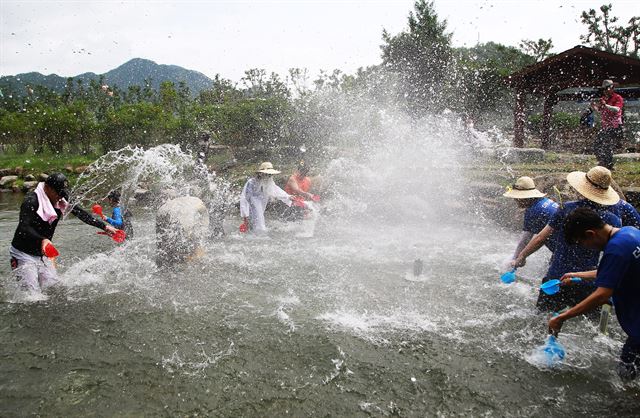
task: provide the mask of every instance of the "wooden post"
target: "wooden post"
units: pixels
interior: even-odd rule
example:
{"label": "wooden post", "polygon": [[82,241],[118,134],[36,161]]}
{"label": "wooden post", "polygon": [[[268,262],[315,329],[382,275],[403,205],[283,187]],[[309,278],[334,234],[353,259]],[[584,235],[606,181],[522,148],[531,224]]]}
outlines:
{"label": "wooden post", "polygon": [[516,100],[514,110],[514,135],[513,146],[518,148],[522,148],[524,146],[525,134],[524,130],[525,126],[525,100],[526,96],[524,91],[522,89],[516,88],[515,95]]}
{"label": "wooden post", "polygon": [[555,90],[553,91],[548,91],[545,96],[544,100],[542,121],[541,132],[541,147],[546,150],[550,148],[551,142],[551,122],[553,107],[558,101],[557,95]]}

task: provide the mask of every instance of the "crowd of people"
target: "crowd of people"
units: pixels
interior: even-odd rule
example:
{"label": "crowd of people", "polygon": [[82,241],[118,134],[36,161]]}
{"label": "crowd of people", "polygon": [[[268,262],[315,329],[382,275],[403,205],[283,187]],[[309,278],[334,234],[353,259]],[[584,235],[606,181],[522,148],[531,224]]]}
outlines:
{"label": "crowd of people", "polygon": [[613,189],[611,171],[601,166],[595,166],[587,172],[575,171],[567,175],[567,183],[580,195],[580,199],[559,204],[551,200],[535,186],[534,180],[528,177],[520,177],[503,196],[516,200],[518,207],[525,208],[522,237],[518,243],[511,264],[514,269],[524,266],[528,257],[545,245],[552,253],[547,271],[541,283],[553,280],[561,280],[560,292],[549,295],[540,289],[537,301],[537,309],[554,315],[549,322],[549,331],[557,335],[566,320],[582,314],[596,314],[602,304],[613,303],[617,317],[622,328],[628,336],[622,351],[618,372],[622,379],[635,379],[640,365],[640,280],[640,214]]}
{"label": "crowd of people", "polygon": [[[545,245],[552,254],[543,282],[559,279],[563,285],[558,293],[550,295],[540,291],[536,304],[539,311],[554,313],[548,324],[550,332],[557,333],[567,319],[596,310],[603,304],[613,304],[619,322],[628,337],[622,350],[619,373],[623,379],[634,379],[640,367],[640,255],[640,216],[634,207],[622,199],[612,187],[613,148],[621,129],[622,99],[614,90],[611,80],[604,80],[602,87],[604,96],[591,107],[601,113],[602,125],[594,146],[599,165],[586,172],[574,171],[567,175],[567,182],[581,197],[577,200],[563,203],[554,201],[537,189],[533,178],[519,177],[504,196],[515,200],[518,207],[524,209],[523,231],[511,261],[514,270],[525,265],[527,258]],[[101,209],[97,213],[101,219],[94,217],[77,205],[69,205],[68,182],[62,173],[54,173],[27,195],[20,209],[19,221],[10,248],[11,266],[21,289],[40,291],[58,283],[55,264],[49,256],[56,227],[65,213],[70,212],[86,224],[96,227],[113,236],[123,229],[128,237],[132,235],[130,214],[120,206],[121,193],[115,189],[105,198],[113,208],[112,217],[103,216]],[[311,180],[308,176],[309,166],[302,160],[287,181],[284,190],[274,182],[273,176],[280,173],[271,162],[263,162],[245,184],[240,195],[241,232],[266,232],[265,212],[269,201],[279,200],[288,207],[284,218],[301,220],[319,198],[311,192]],[[198,164],[205,165],[209,148],[210,134],[200,136],[200,150],[197,154]]]}

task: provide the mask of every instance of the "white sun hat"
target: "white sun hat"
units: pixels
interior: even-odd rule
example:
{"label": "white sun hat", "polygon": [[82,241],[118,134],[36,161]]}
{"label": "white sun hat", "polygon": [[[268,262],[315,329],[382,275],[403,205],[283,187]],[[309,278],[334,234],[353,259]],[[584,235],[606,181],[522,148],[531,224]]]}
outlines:
{"label": "white sun hat", "polygon": [[505,197],[517,199],[538,198],[546,196],[546,194],[538,190],[535,186],[533,179],[527,176],[524,176],[517,179],[516,181],[503,196]]}
{"label": "white sun hat", "polygon": [[257,171],[257,172],[262,173],[274,175],[272,174],[280,174],[281,172],[277,170],[274,169],[272,163],[270,162],[265,162],[261,163]]}

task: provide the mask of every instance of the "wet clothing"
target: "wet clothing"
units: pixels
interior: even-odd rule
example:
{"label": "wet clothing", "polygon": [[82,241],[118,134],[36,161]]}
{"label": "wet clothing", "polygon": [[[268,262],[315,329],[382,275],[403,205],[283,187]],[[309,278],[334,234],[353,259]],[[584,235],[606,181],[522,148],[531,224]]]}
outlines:
{"label": "wet clothing", "polygon": [[[622,110],[624,103],[623,97],[614,92],[610,97],[605,99],[605,104],[599,108],[601,115],[601,125],[602,129],[619,128],[622,124]],[[614,107],[618,110],[613,109]]]}
{"label": "wet clothing", "polygon": [[605,104],[598,107],[601,115],[601,128],[595,139],[594,146],[594,153],[600,165],[609,169],[613,169],[613,155],[614,151],[623,138],[622,123],[622,110],[624,103],[623,98],[615,92],[610,97],[605,99]]}
{"label": "wet clothing", "polygon": [[59,282],[55,268],[52,261],[48,258],[43,256],[34,256],[18,250],[12,246],[10,249],[10,259],[12,271],[15,275],[21,290],[40,291],[52,286]]}
{"label": "wet clothing", "polygon": [[617,204],[611,206],[608,210],[612,212],[618,216],[621,220],[623,226],[633,226],[640,229],[640,215],[633,205],[621,199]]}
{"label": "wet clothing", "polygon": [[[310,178],[305,176],[301,179],[298,175],[294,175],[292,176],[297,184],[298,188],[304,192],[309,192],[311,186],[311,182]],[[285,192],[289,194],[290,195],[297,195],[297,193],[287,184],[285,187]]]}
{"label": "wet clothing", "polygon": [[629,336],[626,341],[622,349],[620,357],[620,362],[618,365],[618,374],[622,380],[627,381],[634,380],[637,376],[640,369],[640,341]]}
{"label": "wet clothing", "polygon": [[[298,194],[287,184],[285,187],[285,192],[293,196],[294,196],[294,202],[283,214],[283,219],[290,221],[296,221],[304,219],[306,208],[307,210],[308,205],[305,201],[305,197]],[[311,187],[311,182],[310,178],[305,176],[302,179],[296,175],[291,176],[295,181],[299,189],[308,193]]]}
{"label": "wet clothing", "polygon": [[[566,243],[563,232],[564,222],[569,213],[580,207],[587,207],[596,211],[604,222],[616,227],[622,226],[621,219],[610,211],[610,207],[596,204],[586,199],[564,203],[564,208],[559,208],[555,215],[551,218],[549,225],[554,229],[555,241],[555,247],[549,268],[542,283],[552,279],[558,279],[566,273],[571,272],[595,270],[597,268],[600,252],[593,250],[587,249],[578,245]],[[560,287],[560,292],[549,296],[540,290],[537,302],[538,308],[543,311],[557,312],[568,306],[575,306],[595,290],[595,286],[590,282],[583,281],[572,285]]]}
{"label": "wet clothing", "polygon": [[118,229],[124,230],[128,238],[132,238],[133,234],[133,229],[131,221],[131,215],[129,211],[125,209],[124,214],[120,206],[117,206],[113,208],[112,217],[107,217],[106,222]]}
{"label": "wet clothing", "polygon": [[599,265],[595,282],[595,286],[614,290],[612,297],[617,318],[623,330],[635,340],[640,341],[640,230],[630,226],[622,228],[611,236],[605,248],[604,253]]}
{"label": "wet clothing", "polygon": [[[549,198],[543,197],[537,200],[534,204],[527,208],[524,214],[524,221],[523,230],[537,235],[547,224],[559,208],[558,204]],[[557,233],[556,231],[546,242],[545,245],[553,252],[555,245],[555,241]]]}
{"label": "wet clothing", "polygon": [[268,203],[270,199],[277,199],[289,206],[291,205],[291,198],[284,190],[277,186],[271,177],[263,178],[252,177],[246,183],[243,189],[240,199],[240,207],[241,217],[247,217],[249,220],[249,226],[252,231],[266,231],[264,214]]}
{"label": "wet clothing", "polygon": [[[62,212],[59,208],[55,208],[57,218],[50,223],[42,219],[37,213],[39,206],[38,198],[35,192],[31,192],[26,194],[24,201],[21,206],[18,225],[15,232],[11,245],[16,249],[30,255],[37,256],[42,256],[41,244],[43,239],[47,239],[52,240],[56,227],[62,216]],[[105,230],[106,224],[102,221],[94,218],[88,213],[76,205],[70,212],[87,224]]]}

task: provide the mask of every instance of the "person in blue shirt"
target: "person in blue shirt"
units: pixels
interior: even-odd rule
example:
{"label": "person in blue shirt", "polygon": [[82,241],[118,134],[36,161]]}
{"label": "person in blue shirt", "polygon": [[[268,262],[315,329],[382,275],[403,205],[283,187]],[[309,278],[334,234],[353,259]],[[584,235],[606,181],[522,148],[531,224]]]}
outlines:
{"label": "person in blue shirt", "polygon": [[[596,271],[583,272],[580,276],[584,279],[595,279],[596,290],[577,305],[549,320],[549,331],[557,335],[566,320],[588,312],[608,302],[612,297],[616,315],[621,327],[628,337],[622,349],[618,371],[619,376],[624,380],[632,380],[637,377],[640,364],[640,230],[630,226],[619,228],[603,222],[599,214],[588,208],[578,208],[567,216],[564,226],[564,233],[566,241],[597,251],[604,252]],[[567,277],[562,283],[566,288],[573,283]]]}
{"label": "person in blue shirt", "polygon": [[[547,224],[550,219],[557,211],[559,207],[557,203],[550,199],[545,197],[547,195],[537,189],[533,179],[526,176],[519,178],[503,196],[514,199],[519,208],[525,208],[523,224],[523,233],[513,256],[514,260],[532,239],[534,235],[538,234]],[[554,237],[545,241],[545,245],[553,252],[555,241]]]}
{"label": "person in blue shirt", "polygon": [[640,229],[640,215],[633,205],[622,199],[620,201],[609,209],[613,212],[621,219],[624,226],[633,226]]}
{"label": "person in blue shirt", "polygon": [[125,231],[127,238],[131,238],[133,235],[133,231],[130,214],[128,210],[123,211],[120,205],[121,194],[118,190],[113,190],[108,194],[107,199],[110,205],[113,206],[112,216],[110,217],[102,216],[103,220],[114,227]]}
{"label": "person in blue shirt", "polygon": [[[600,252],[568,243],[562,238],[564,221],[568,214],[579,207],[587,207],[597,212],[603,221],[613,226],[618,227],[622,226],[622,220],[611,210],[611,206],[617,204],[620,199],[618,195],[611,186],[611,172],[606,168],[598,166],[586,172],[577,171],[570,173],[567,177],[568,183],[584,198],[579,200],[565,203],[555,214],[541,232],[534,237],[513,262],[513,267],[519,267],[525,265],[527,257],[539,249],[555,233],[555,247],[550,265],[542,282],[554,279],[560,279],[564,274],[570,272],[594,270],[597,266]],[[590,282],[583,282],[570,287],[561,288],[560,292],[550,296],[540,290],[536,306],[542,311],[557,312],[568,306],[575,305],[588,296],[596,289]]]}

